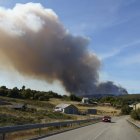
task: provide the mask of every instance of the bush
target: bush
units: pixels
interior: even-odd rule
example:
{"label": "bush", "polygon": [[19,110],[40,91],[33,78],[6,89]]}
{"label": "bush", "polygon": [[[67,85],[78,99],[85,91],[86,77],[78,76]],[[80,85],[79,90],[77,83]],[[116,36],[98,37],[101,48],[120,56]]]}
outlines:
{"label": "bush", "polygon": [[73,94],[71,94],[70,97],[69,97],[71,101],[76,101],[80,102],[81,100],[81,98]]}
{"label": "bush", "polygon": [[121,109],[121,113],[124,115],[129,115],[131,112],[132,108],[127,105],[124,105]]}
{"label": "bush", "polygon": [[23,118],[25,117],[18,117],[8,114],[10,115],[6,114],[0,114],[0,126],[11,125],[21,125],[26,124],[35,123],[34,119],[29,117]]}
{"label": "bush", "polygon": [[52,119],[73,119],[73,117],[69,115],[64,114],[59,112],[51,112],[47,114],[48,117]]}
{"label": "bush", "polygon": [[40,96],[38,99],[38,100],[43,101],[49,101],[49,97],[47,96]]}
{"label": "bush", "polygon": [[136,109],[138,110],[134,110],[131,112],[131,116],[133,119],[140,120],[140,109]]}

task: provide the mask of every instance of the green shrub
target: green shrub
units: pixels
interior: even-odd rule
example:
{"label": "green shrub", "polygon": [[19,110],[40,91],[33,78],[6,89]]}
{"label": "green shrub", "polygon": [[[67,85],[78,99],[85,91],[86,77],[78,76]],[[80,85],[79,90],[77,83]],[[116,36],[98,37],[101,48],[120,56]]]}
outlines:
{"label": "green shrub", "polygon": [[121,109],[121,113],[124,115],[129,115],[131,112],[132,108],[127,105],[124,105]]}
{"label": "green shrub", "polygon": [[25,117],[18,117],[8,114],[0,114],[0,126],[11,125],[19,125],[26,124],[35,123],[34,119],[29,117],[23,118]]}
{"label": "green shrub", "polygon": [[140,120],[140,108],[136,110],[134,110],[131,112],[131,116],[133,119]]}
{"label": "green shrub", "polygon": [[72,119],[72,117],[68,115],[58,112],[51,112],[47,114],[48,117],[52,119]]}
{"label": "green shrub", "polygon": [[45,96],[40,96],[38,99],[41,101],[49,101],[49,97]]}
{"label": "green shrub", "polygon": [[71,101],[76,101],[80,102],[81,100],[81,98],[73,94],[71,94],[70,97],[69,97]]}

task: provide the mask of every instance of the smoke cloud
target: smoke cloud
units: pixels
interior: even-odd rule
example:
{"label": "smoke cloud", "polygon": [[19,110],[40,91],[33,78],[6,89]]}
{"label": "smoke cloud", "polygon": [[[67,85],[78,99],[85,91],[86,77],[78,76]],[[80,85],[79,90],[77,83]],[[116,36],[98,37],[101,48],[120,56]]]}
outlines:
{"label": "smoke cloud", "polygon": [[89,42],[87,38],[79,36],[73,36],[63,25],[60,21],[58,17],[53,10],[49,9],[45,9],[42,5],[33,3],[29,3],[25,4],[18,4],[12,9],[6,9],[1,7],[0,10],[0,61],[1,65],[7,66],[11,66],[17,71],[24,75],[33,77],[37,79],[42,79],[46,81],[51,83],[55,80],[59,80],[67,91],[78,95],[93,94],[97,91],[98,76],[98,72],[100,68],[100,62],[96,55],[88,51],[87,47]]}
{"label": "smoke cloud", "polygon": [[98,85],[96,91],[97,89],[97,93],[100,95],[107,95],[105,94],[110,95],[121,95],[128,94],[127,90],[120,86],[115,85],[112,81],[107,81],[109,82],[103,82]]}

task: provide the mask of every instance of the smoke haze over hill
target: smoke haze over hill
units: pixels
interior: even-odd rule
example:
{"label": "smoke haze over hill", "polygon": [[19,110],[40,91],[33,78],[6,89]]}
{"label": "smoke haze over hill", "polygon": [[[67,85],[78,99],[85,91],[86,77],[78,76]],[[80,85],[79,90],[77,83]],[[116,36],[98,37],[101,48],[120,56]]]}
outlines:
{"label": "smoke haze over hill", "polygon": [[38,79],[44,80],[51,83],[56,80],[59,80],[67,91],[78,95],[84,95],[88,94],[90,95],[99,93],[106,94],[106,93],[118,95],[124,92],[123,88],[117,86],[112,83],[103,83],[99,84],[98,81],[99,76],[98,75],[101,63],[97,56],[93,53],[88,50],[88,45],[89,41],[87,38],[80,36],[75,36],[69,33],[69,32],[63,25],[54,11],[50,9],[46,9],[39,4],[31,3],[25,4],[18,4],[12,9],[8,9],[0,8],[0,33],[1,31],[0,40],[0,62],[2,66],[7,67],[11,66],[17,71],[24,75]]}

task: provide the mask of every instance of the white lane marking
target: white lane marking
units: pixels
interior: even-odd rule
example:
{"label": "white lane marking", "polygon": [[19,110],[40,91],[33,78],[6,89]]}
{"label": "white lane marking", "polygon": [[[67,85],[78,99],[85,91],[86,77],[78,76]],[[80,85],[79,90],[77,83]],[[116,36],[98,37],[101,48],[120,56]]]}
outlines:
{"label": "white lane marking", "polygon": [[96,140],[99,136],[103,135],[101,134],[103,133],[111,126],[108,126],[108,127],[104,129],[95,137],[94,138],[93,140]]}

